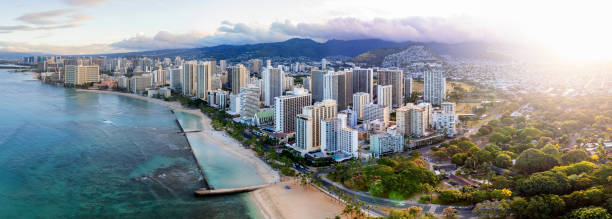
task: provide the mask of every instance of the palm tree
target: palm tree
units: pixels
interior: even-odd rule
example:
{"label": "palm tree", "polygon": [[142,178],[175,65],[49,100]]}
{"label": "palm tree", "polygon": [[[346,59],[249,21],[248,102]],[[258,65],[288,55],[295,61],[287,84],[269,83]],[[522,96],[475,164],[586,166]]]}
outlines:
{"label": "palm tree", "polygon": [[346,196],[345,198],[344,191],[342,190],[340,190],[338,196],[341,200],[345,200]]}
{"label": "palm tree", "polygon": [[308,182],[311,182],[312,176],[313,178],[313,173],[312,172],[308,172],[306,175]]}
{"label": "palm tree", "polygon": [[369,215],[371,210],[372,210],[372,206],[370,205],[366,205],[365,208],[368,215]]}
{"label": "palm tree", "polygon": [[308,183],[307,180],[306,176],[302,174],[300,174],[300,185],[305,188],[307,188]]}
{"label": "palm tree", "polygon": [[331,185],[329,188],[330,193],[332,196],[333,199],[333,193],[335,193],[337,188],[335,187],[337,186]]}
{"label": "palm tree", "polygon": [[351,205],[347,203],[345,206],[345,208],[343,210],[342,215],[350,215],[352,216],[353,209]]}
{"label": "palm tree", "polygon": [[366,217],[365,212],[361,211],[362,208],[365,208],[366,205],[365,202],[358,200],[357,201],[356,211],[358,212],[358,216],[362,217]]}

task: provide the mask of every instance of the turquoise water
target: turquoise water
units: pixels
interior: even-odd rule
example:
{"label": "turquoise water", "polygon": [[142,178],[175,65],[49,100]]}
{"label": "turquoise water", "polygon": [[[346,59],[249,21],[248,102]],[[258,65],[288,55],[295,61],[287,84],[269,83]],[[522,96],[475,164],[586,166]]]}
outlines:
{"label": "turquoise water", "polygon": [[[193,197],[193,191],[202,186],[201,176],[186,139],[179,131],[174,115],[165,107],[144,101],[116,95],[81,92],[45,84],[31,80],[32,75],[11,73],[0,69],[0,104],[0,218],[77,218],[100,217],[163,218],[248,218],[259,217],[247,194],[240,195],[200,198]],[[215,182],[223,186],[224,181]],[[237,164],[237,168],[242,168],[242,164]]]}
{"label": "turquoise water", "polygon": [[185,131],[193,131],[202,130],[201,118],[196,115],[190,113],[182,112],[176,112],[175,115],[177,119]]}
{"label": "turquoise water", "polygon": [[230,188],[240,187],[265,184],[263,180],[257,173],[256,170],[253,166],[229,153],[220,147],[211,143],[197,133],[188,133],[187,136],[193,149],[194,155],[198,158],[207,178],[208,183],[215,189]]}
{"label": "turquoise water", "polygon": [[[257,173],[255,168],[249,163],[228,152],[219,145],[214,144],[199,133],[187,133],[186,135],[191,145],[193,152],[198,159],[207,178],[208,183],[215,189],[230,188],[240,187],[265,184],[263,180]],[[177,112],[176,117],[185,130],[202,130],[201,118],[191,113]]]}

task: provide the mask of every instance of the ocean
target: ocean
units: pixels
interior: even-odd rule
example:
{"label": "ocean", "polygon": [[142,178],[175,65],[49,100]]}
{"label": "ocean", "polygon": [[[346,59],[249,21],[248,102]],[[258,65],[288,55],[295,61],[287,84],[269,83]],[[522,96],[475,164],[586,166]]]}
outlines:
{"label": "ocean", "polygon": [[[117,95],[82,92],[46,84],[33,80],[31,74],[11,73],[7,70],[0,70],[0,218],[73,218],[106,217],[152,218],[261,218],[248,194],[200,198],[193,197],[193,191],[203,186],[202,177],[186,138],[180,131],[173,114],[168,108],[145,101]],[[250,164],[232,157],[217,146],[201,142],[192,133],[187,135],[201,150],[200,159],[210,184],[218,188],[255,184],[261,182]]]}

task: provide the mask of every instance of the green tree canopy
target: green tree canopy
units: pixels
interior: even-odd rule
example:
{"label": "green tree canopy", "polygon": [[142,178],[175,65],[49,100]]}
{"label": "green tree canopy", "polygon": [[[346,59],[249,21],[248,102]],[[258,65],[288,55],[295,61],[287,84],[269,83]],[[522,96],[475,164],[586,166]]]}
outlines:
{"label": "green tree canopy", "polygon": [[577,163],[571,164],[567,166],[557,166],[552,169],[553,171],[557,171],[562,172],[569,176],[570,175],[585,173],[591,173],[597,165],[587,161],[582,161]]}
{"label": "green tree canopy", "polygon": [[452,163],[457,165],[458,166],[462,166],[464,165],[466,160],[468,156],[466,153],[458,153],[453,156],[452,155],[451,161]]}
{"label": "green tree canopy", "polygon": [[570,219],[611,219],[612,215],[606,211],[607,210],[601,207],[587,207],[583,208],[577,209],[568,214],[565,218]]}
{"label": "green tree canopy", "polygon": [[450,190],[444,190],[439,193],[438,198],[442,203],[453,204],[451,203],[456,203],[462,200],[463,198],[462,192],[458,190],[448,189]]}
{"label": "green tree canopy", "polygon": [[397,166],[398,164],[398,162],[388,157],[383,157],[377,160],[377,164],[381,165],[385,165],[393,168]]}
{"label": "green tree canopy", "polygon": [[491,179],[491,181],[493,188],[498,189],[504,189],[504,188],[508,189],[513,188],[513,181],[502,175],[496,175],[498,176],[493,176]]}
{"label": "green tree canopy", "polygon": [[473,142],[469,141],[462,141],[457,144],[457,146],[458,146],[460,150],[465,151],[467,151],[474,147],[478,147]]}
{"label": "green tree canopy", "polygon": [[547,144],[540,150],[543,152],[547,154],[549,154],[553,156],[558,157],[560,153],[557,146],[556,146],[552,144]]}
{"label": "green tree canopy", "polygon": [[551,218],[562,214],[565,206],[563,199],[556,195],[540,195],[529,198],[518,198],[513,200],[510,205],[513,212],[520,218],[538,219]]}
{"label": "green tree canopy", "polygon": [[586,190],[575,191],[570,194],[562,196],[565,202],[567,207],[571,209],[589,206],[594,205],[592,206],[597,206],[602,205],[605,201],[606,195],[602,189],[603,188],[594,187]]}
{"label": "green tree canopy", "polygon": [[560,172],[552,171],[546,171],[544,172],[536,173],[523,180],[518,183],[517,188],[523,195],[529,196],[541,194],[562,194],[566,193],[571,190],[571,185],[566,175]]}
{"label": "green tree canopy", "polygon": [[502,168],[508,168],[512,166],[512,161],[511,157],[504,153],[500,153],[495,159],[494,164],[495,162],[495,166]]}
{"label": "green tree canopy", "polygon": [[539,150],[534,148],[530,148],[522,152],[519,156],[514,166],[518,171],[529,174],[548,170],[558,165],[558,161],[551,155],[544,153]]}
{"label": "green tree canopy", "polygon": [[586,160],[589,158],[587,153],[586,152],[582,150],[578,150],[574,149],[575,150],[571,150],[561,156],[561,159],[564,163],[569,164],[575,163]]}
{"label": "green tree canopy", "polygon": [[499,145],[509,143],[512,138],[508,136],[498,132],[496,132],[489,137],[489,141],[492,143],[497,144]]}

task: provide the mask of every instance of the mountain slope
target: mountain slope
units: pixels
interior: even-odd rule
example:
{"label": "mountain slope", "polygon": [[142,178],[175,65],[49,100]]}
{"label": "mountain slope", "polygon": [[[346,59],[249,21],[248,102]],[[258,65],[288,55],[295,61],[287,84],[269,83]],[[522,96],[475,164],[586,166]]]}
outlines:
{"label": "mountain slope", "polygon": [[407,45],[407,43],[399,43],[375,39],[353,40],[330,40],[324,43],[319,43],[309,39],[301,39],[296,38],[281,42],[253,44],[245,45],[223,45],[208,47],[189,49],[177,49],[111,54],[105,54],[108,56],[160,56],[164,57],[183,56],[193,58],[212,58],[221,59],[271,57],[306,57],[314,59],[319,59],[331,56],[341,56],[354,57],[369,50],[381,48],[392,48]]}
{"label": "mountain slope", "polygon": [[[467,43],[455,44],[433,43],[406,43],[402,46],[389,48],[379,48],[368,51],[359,55],[352,59],[353,62],[362,63],[372,66],[378,66],[382,65],[386,57],[389,57],[395,55],[401,55],[400,53],[415,46],[423,46],[430,52],[439,59],[469,59],[492,60],[507,60],[509,57],[502,54],[493,53],[489,51],[489,45],[485,43]],[[415,57],[410,57],[407,54],[407,60],[417,58]],[[400,62],[403,60],[398,60],[396,61]]]}
{"label": "mountain slope", "polygon": [[373,66],[380,66],[385,58],[386,57],[392,54],[398,53],[407,48],[403,46],[402,47],[384,48],[379,48],[371,50],[368,51],[359,55],[352,59],[353,62],[360,63],[365,63],[366,65]]}

